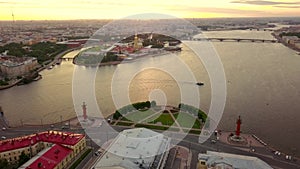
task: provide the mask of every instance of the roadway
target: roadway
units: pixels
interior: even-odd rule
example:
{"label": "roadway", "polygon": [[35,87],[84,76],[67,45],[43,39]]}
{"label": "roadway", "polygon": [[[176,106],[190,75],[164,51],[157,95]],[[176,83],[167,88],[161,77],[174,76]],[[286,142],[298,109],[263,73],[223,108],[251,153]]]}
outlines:
{"label": "roadway", "polygon": [[[241,147],[229,145],[224,143],[219,142],[213,143],[210,140],[216,138],[213,136],[207,141],[205,143],[201,144],[198,143],[198,136],[190,134],[185,136],[183,140],[179,140],[176,138],[181,138],[183,134],[175,132],[171,134],[172,139],[172,143],[176,143],[181,146],[185,146],[191,150],[193,155],[192,156],[191,169],[195,169],[197,164],[198,158],[198,153],[204,153],[207,151],[215,151],[229,153],[251,156],[254,156],[259,158],[266,162],[270,165],[275,168],[282,169],[288,168],[289,169],[300,169],[300,162],[296,160],[287,160],[282,157],[275,155],[272,151],[265,147],[259,148],[255,148],[255,152],[250,151],[250,149],[246,149]],[[99,149],[99,147],[107,141],[116,137],[118,133],[129,127],[116,126],[108,126],[104,123],[102,126],[98,127],[90,128],[86,130],[90,134],[87,134],[87,145],[93,148],[92,154],[92,155],[88,155],[93,160],[87,159],[83,162],[91,167],[92,163],[97,159],[93,154]],[[74,128],[66,129],[62,130],[60,125],[55,126],[46,125],[42,126],[28,126],[20,128],[11,128],[1,131],[0,135],[6,137],[7,139],[31,134],[43,131],[50,130],[66,131],[70,132],[81,133],[85,134],[85,131],[81,128]],[[111,127],[113,127],[114,131],[108,129]],[[91,141],[90,137],[91,137],[95,140]]]}

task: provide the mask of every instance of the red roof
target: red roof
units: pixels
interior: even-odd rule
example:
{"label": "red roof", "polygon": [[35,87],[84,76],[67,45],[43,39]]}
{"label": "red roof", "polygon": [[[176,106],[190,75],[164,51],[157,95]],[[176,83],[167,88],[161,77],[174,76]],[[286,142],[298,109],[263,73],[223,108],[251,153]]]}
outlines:
{"label": "red roof", "polygon": [[78,143],[84,136],[83,134],[66,133],[54,131],[49,131],[47,132],[43,132],[27,136],[1,141],[0,142],[0,152],[3,152],[16,149],[27,147],[31,145],[35,145],[37,143],[41,141],[44,142],[54,143],[55,144],[70,145],[72,146]]}
{"label": "red roof", "polygon": [[125,51],[129,53],[133,53],[135,49],[131,46],[118,46],[114,47],[111,51],[116,52],[121,52],[119,51],[124,52],[125,52]]}
{"label": "red roof", "polygon": [[52,169],[56,167],[62,161],[71,153],[72,153],[72,149],[59,145],[54,145],[53,147],[46,152],[36,160],[27,167],[25,168],[28,169]]}

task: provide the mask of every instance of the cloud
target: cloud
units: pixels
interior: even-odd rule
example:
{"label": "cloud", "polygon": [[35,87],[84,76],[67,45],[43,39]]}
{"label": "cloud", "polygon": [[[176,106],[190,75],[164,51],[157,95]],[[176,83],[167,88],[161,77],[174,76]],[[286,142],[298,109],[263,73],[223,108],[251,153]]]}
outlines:
{"label": "cloud", "polygon": [[300,5],[298,6],[291,6],[279,5],[280,6],[275,6],[273,7],[282,8],[295,8],[295,9],[299,8],[300,10]]}
{"label": "cloud", "polygon": [[236,14],[241,15],[239,14],[254,15],[259,15],[267,13],[265,11],[251,10],[236,9],[228,8],[224,8],[206,7],[199,7],[181,6],[176,6],[178,7],[174,7],[168,8],[172,10],[183,11],[195,12],[206,13],[211,13],[228,14]]}
{"label": "cloud", "polygon": [[231,3],[239,3],[243,4],[258,5],[296,5],[300,4],[300,2],[282,2],[274,1],[258,0],[234,0],[236,1],[231,1]]}
{"label": "cloud", "polygon": [[0,1],[0,4],[11,4],[11,2],[5,1]]}

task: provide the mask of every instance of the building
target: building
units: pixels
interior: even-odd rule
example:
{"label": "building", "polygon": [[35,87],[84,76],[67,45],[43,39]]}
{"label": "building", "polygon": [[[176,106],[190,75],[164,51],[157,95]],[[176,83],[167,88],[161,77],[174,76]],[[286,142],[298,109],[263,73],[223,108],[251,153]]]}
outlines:
{"label": "building", "polygon": [[61,169],[66,167],[72,160],[75,157],[79,154],[86,148],[86,144],[85,135],[80,134],[68,133],[53,131],[46,131],[48,132],[43,132],[21,137],[0,141],[0,158],[5,159],[10,163],[17,163],[22,152],[34,158],[32,158],[20,168],[32,168],[30,169],[39,168],[43,168],[44,165],[48,169]]}
{"label": "building", "polygon": [[272,169],[272,167],[268,165],[268,164],[256,157],[232,154],[217,152],[207,151],[207,153],[205,154],[199,154],[198,157],[199,162],[198,163],[198,169],[246,169],[250,168],[257,169]]}
{"label": "building", "polygon": [[18,168],[21,169],[38,169],[42,168],[49,169],[60,169],[67,168],[70,163],[71,163],[73,159],[72,154],[72,149],[71,149],[67,147],[56,144],[55,144],[50,147],[45,149],[39,153],[27,162],[20,167]]}
{"label": "building", "polygon": [[282,39],[283,39],[285,43],[294,45],[299,39],[297,36],[283,36]]}
{"label": "building", "polygon": [[0,73],[4,76],[11,78],[12,77],[22,76],[26,74],[35,69],[38,65],[37,59],[33,57],[19,57],[11,56],[5,55],[7,56],[0,56]]}
{"label": "building", "polygon": [[109,146],[107,150],[97,161],[93,168],[94,169],[138,169],[142,168],[147,169],[149,168],[154,169],[159,169],[164,168],[169,151],[170,139],[161,134],[148,129],[142,128],[131,129],[125,130],[119,134]]}

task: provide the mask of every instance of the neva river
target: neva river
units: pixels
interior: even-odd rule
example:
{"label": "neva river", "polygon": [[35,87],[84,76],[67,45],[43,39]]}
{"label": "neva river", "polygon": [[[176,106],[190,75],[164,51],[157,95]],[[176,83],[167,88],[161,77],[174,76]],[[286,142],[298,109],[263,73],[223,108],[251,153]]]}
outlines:
{"label": "neva river", "polygon": [[[296,120],[300,119],[300,56],[293,51],[278,43],[222,42],[212,42],[220,57],[224,67],[227,83],[227,96],[225,110],[219,128],[223,130],[234,130],[237,117],[241,114],[242,120],[242,131],[246,133],[253,133],[266,142],[279,149],[292,154],[300,155],[299,134],[300,123]],[[168,74],[156,69],[148,69],[139,73],[134,77],[129,86],[124,83],[124,87],[129,89],[129,97],[132,102],[148,100],[152,95],[151,91],[158,89],[163,90],[168,104],[177,106],[180,101],[179,85],[190,85],[191,90],[199,91],[201,100],[200,107],[205,111],[209,111],[211,91],[208,74],[200,60],[185,46],[182,52],[175,55],[167,55],[156,57],[146,57],[131,63],[127,63],[116,66],[105,66],[97,69],[95,81],[95,96],[101,112],[106,116],[112,113],[115,109],[111,91],[111,83],[113,75],[117,68],[125,67],[121,73],[125,76],[129,75],[132,69],[147,65],[168,65],[172,71],[180,70],[175,62],[177,57],[181,58],[189,67],[197,80],[206,83],[202,88],[185,81],[176,82]],[[80,105],[73,106],[72,93],[72,80],[75,67],[71,61],[65,61],[51,70],[44,70],[41,74],[44,78],[28,85],[14,87],[0,92],[0,103],[9,121],[12,126],[20,125],[21,121],[25,124],[35,124],[59,122],[61,117],[65,120],[76,116],[75,109],[80,109]],[[257,38],[264,39],[273,39],[269,32],[243,31],[220,31],[204,33],[209,37]],[[84,73],[79,76],[89,76],[98,68],[85,67],[76,67]],[[97,109],[89,105],[89,100],[82,99],[88,103],[88,114],[97,116]],[[68,54],[75,55],[77,50]],[[122,84],[119,84],[119,89],[122,90]],[[94,82],[82,82],[88,84]]]}

